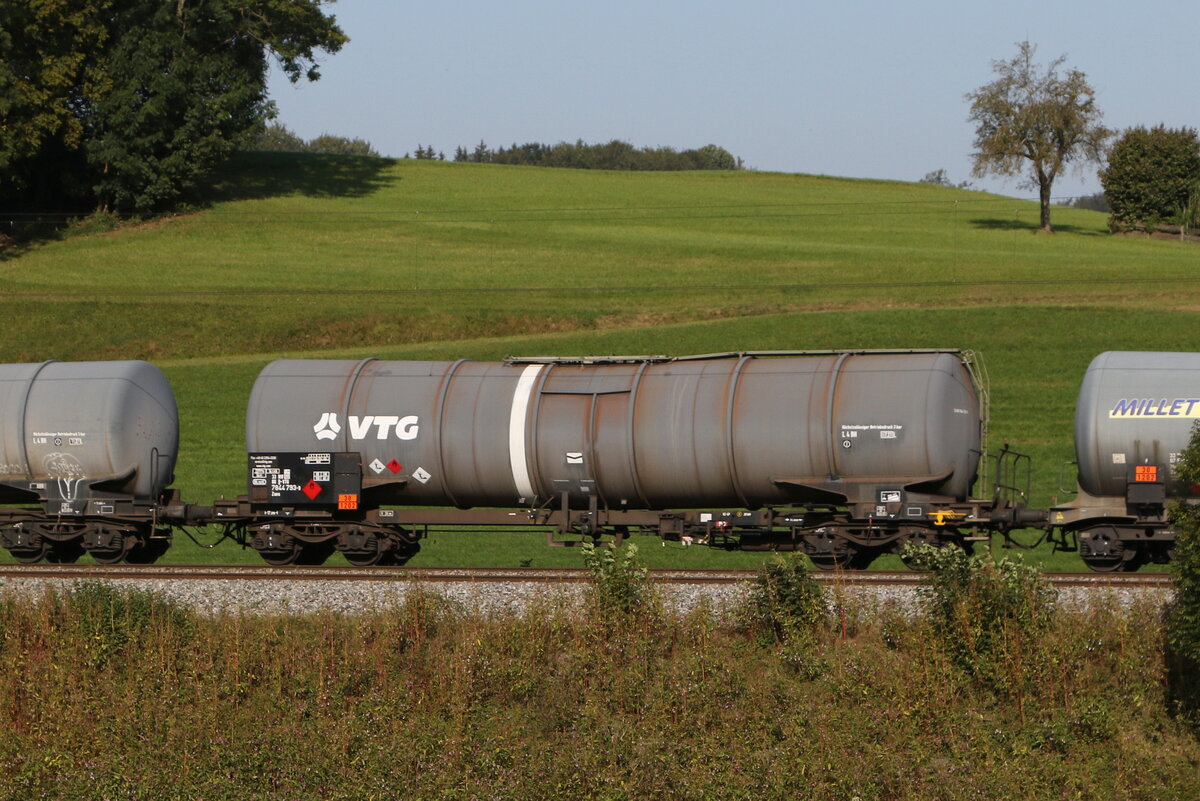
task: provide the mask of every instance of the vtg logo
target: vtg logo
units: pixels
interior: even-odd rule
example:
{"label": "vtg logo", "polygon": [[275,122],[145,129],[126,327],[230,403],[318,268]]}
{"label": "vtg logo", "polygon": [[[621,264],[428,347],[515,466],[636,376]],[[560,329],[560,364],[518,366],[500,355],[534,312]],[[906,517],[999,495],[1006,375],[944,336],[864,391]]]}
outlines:
{"label": "vtg logo", "polygon": [[[415,415],[401,417],[389,415],[369,415],[360,417],[351,415],[348,419],[350,437],[355,440],[365,440],[373,427],[376,432],[376,440],[387,440],[393,430],[396,438],[402,440],[412,440],[417,437],[419,430],[419,417]],[[336,412],[325,412],[313,427],[316,438],[320,440],[334,440],[343,431]]]}

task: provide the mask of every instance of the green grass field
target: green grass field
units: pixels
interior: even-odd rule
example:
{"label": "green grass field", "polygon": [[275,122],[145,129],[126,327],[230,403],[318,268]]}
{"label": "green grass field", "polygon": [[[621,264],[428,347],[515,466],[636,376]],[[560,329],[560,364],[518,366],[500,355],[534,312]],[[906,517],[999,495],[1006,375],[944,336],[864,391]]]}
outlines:
{"label": "green grass field", "polygon": [[[1058,496],[1059,465],[1070,459],[1074,398],[1088,361],[1103,350],[1195,350],[1200,339],[1200,249],[1176,242],[1110,237],[1102,214],[1057,208],[1054,236],[1038,234],[1036,203],[927,185],[760,173],[619,173],[256,153],[232,164],[212,207],[193,214],[37,245],[0,261],[0,312],[6,321],[0,360],[147,358],[163,366],[176,390],[184,423],[177,483],[195,503],[243,493],[242,417],[250,385],[263,363],[282,356],[489,359],[511,354],[688,353],[759,349],[952,347],[981,352],[991,375],[991,439],[1034,456],[1033,502],[1044,505]],[[547,548],[541,536],[439,534],[429,540],[414,564],[579,564],[575,551]],[[762,556],[650,545],[642,550],[649,564],[757,565]],[[258,559],[227,544],[204,554],[182,540],[168,557],[174,561]],[[1061,570],[1079,566],[1072,555],[1056,555],[1046,563]]]}

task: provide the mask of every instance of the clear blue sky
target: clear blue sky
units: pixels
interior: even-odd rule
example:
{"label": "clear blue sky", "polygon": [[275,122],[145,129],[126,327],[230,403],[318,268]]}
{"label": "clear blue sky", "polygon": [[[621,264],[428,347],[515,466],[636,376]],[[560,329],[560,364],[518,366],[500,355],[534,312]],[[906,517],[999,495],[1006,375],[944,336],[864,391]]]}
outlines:
{"label": "clear blue sky", "polygon": [[[1200,127],[1200,21],[1195,0],[1018,0],[984,3],[968,0],[911,0],[907,3],[744,0],[738,4],[708,0],[615,0],[584,4],[563,0],[459,0],[417,4],[383,0],[345,0],[326,6],[352,40],[339,54],[321,59],[322,80],[292,86],[276,72],[269,85],[283,124],[307,139],[325,133],[366,139],[383,155],[400,156],[424,143],[452,156],[459,144],[470,149],[482,139],[494,147],[516,143],[622,139],[638,146],[697,147],[714,142],[758,170],[916,181],[934,169],[945,169],[951,180],[1019,197],[1034,197],[1015,180],[975,179],[969,174],[973,132],[964,95],[993,79],[992,60],[1012,58],[1021,39],[1036,43],[1042,65],[1065,53],[1068,66],[1087,73],[1108,127],[1121,129],[1138,124]],[[1055,183],[1056,197],[1101,191],[1093,166],[1081,177],[1070,175]]]}

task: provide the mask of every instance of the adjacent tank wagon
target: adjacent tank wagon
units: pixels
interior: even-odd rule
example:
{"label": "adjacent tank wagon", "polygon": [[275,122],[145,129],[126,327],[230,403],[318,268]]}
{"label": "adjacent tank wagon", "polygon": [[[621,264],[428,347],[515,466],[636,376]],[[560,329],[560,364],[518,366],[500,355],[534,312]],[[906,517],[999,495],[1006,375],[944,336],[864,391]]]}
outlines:
{"label": "adjacent tank wagon", "polygon": [[142,361],[83,362],[52,362],[0,366],[0,504],[28,505],[24,508],[0,508],[0,542],[20,561],[72,562],[87,550],[99,562],[152,561],[170,544],[171,531],[158,520],[172,478],[178,450],[178,416],[173,392],[159,368]]}
{"label": "adjacent tank wagon", "polygon": [[1075,433],[1078,497],[1051,510],[1050,524],[1077,536],[1081,558],[1095,570],[1132,570],[1147,562],[1167,563],[1171,557],[1176,535],[1167,514],[1170,501],[1195,498],[1198,492],[1181,481],[1175,469],[1180,453],[1187,447],[1195,423],[1200,419],[1200,353],[1144,352],[1107,352],[1095,357],[1085,374],[1076,407]]}

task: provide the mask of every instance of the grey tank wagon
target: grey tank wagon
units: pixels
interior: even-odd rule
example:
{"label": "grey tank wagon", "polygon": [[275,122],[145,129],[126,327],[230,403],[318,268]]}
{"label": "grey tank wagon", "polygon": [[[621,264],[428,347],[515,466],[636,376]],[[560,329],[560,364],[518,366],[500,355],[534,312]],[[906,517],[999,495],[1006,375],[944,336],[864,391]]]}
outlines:
{"label": "grey tank wagon", "polygon": [[403,560],[427,528],[446,525],[546,527],[552,544],[638,533],[738,547],[802,550],[822,567],[857,566],[909,542],[964,544],[1027,521],[1019,493],[994,493],[984,500],[970,497],[984,453],[980,392],[969,355],[955,351],[900,351],[743,353],[683,357],[513,358],[502,362],[276,361],[262,371],[250,396],[246,432],[250,472],[248,501],[233,515],[247,522],[250,540],[270,562],[320,561],[336,548],[358,565]]}

